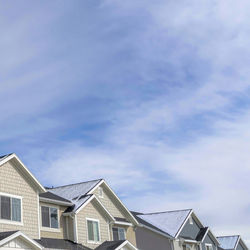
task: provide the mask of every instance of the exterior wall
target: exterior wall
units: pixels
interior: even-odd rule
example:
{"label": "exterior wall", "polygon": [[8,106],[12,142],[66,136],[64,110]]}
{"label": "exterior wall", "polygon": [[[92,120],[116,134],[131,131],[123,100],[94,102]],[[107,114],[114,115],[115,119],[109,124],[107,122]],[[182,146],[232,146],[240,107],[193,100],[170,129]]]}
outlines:
{"label": "exterior wall", "polygon": [[68,236],[67,238],[72,241],[74,242],[74,227],[73,220],[72,218],[68,216],[67,218],[68,222],[67,221],[68,226],[67,231],[68,229]]}
{"label": "exterior wall", "polygon": [[238,246],[237,246],[236,250],[245,250],[241,243],[239,242]]}
{"label": "exterior wall", "polygon": [[[40,230],[41,237],[48,238],[53,238],[62,239],[67,238],[66,234],[66,218],[62,214],[66,209],[68,207],[62,206],[60,206],[49,203],[40,202],[40,221],[42,221],[41,216],[41,206],[57,207],[58,208],[59,222],[59,229],[43,228],[41,227],[41,232]],[[39,224],[42,226],[42,222]]]}
{"label": "exterior wall", "polygon": [[[94,249],[99,245],[105,241],[106,241],[110,240],[109,229],[109,223],[105,217],[102,211],[100,211],[100,208],[96,205],[94,201],[92,201],[85,206],[77,215],[77,224],[78,242],[92,249]],[[92,243],[88,242],[87,229],[87,218],[99,220],[100,236],[100,242],[95,244],[96,243]]]}
{"label": "exterior wall", "polygon": [[[182,241],[174,240],[173,244],[174,248],[174,250],[183,250],[183,246],[181,242]],[[190,250],[197,250],[197,244],[193,244],[185,243],[183,244],[188,244],[190,246]]]}
{"label": "exterior wall", "polygon": [[19,170],[9,161],[1,166],[0,167],[0,192],[6,193],[8,194],[17,195],[22,197],[22,213],[23,225],[17,225],[0,223],[0,232],[9,231],[20,230],[28,236],[34,239],[38,239],[39,237],[38,215],[39,213],[38,209],[39,199],[38,195],[34,187],[29,184],[29,182]]}
{"label": "exterior wall", "polygon": [[113,196],[107,188],[103,185],[99,186],[103,188],[103,198],[99,197],[98,188],[93,192],[99,200],[104,206],[112,215],[114,217],[116,217],[125,218],[125,217],[121,211],[121,210],[116,204],[115,198]]}
{"label": "exterior wall", "polygon": [[114,225],[111,227],[110,232],[110,239],[113,240],[113,238],[112,227],[115,227],[124,228],[126,233],[126,239],[135,246],[136,246],[136,233],[133,227],[129,226],[119,225]]}
{"label": "exterior wall", "polygon": [[179,237],[189,237],[193,239],[195,239],[200,230],[200,228],[197,223],[196,223],[194,218],[192,216],[193,220],[193,224],[190,224],[188,219],[180,234],[179,233]]}
{"label": "exterior wall", "polygon": [[155,249],[160,250],[172,250],[171,245],[171,241],[165,237],[153,232],[152,231],[145,228],[139,227],[138,227],[135,232],[136,234],[136,244],[138,249],[143,250],[151,250]]}
{"label": "exterior wall", "polygon": [[207,234],[202,244],[201,243],[202,247],[202,250],[206,250],[206,249],[205,245],[208,244],[212,244],[213,250],[216,250],[216,245],[209,235],[210,234]]}

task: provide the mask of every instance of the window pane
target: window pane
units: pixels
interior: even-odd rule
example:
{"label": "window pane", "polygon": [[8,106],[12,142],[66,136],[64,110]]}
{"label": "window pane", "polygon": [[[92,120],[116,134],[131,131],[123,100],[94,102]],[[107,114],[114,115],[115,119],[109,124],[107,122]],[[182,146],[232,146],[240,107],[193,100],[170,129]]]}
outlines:
{"label": "window pane", "polygon": [[58,228],[58,216],[57,209],[55,208],[50,208],[50,212],[51,224],[51,228]]}
{"label": "window pane", "polygon": [[118,228],[119,238],[119,240],[125,240],[125,232],[124,228]]}
{"label": "window pane", "polygon": [[115,241],[119,240],[118,229],[119,228],[112,228],[113,234],[113,240]]}
{"label": "window pane", "polygon": [[98,222],[93,222],[94,236],[94,241],[99,241],[99,226]]}
{"label": "window pane", "polygon": [[47,207],[42,206],[41,208],[42,212],[42,226],[45,227],[50,227],[49,212],[49,208]]}
{"label": "window pane", "polygon": [[1,197],[1,219],[11,220],[11,204],[10,197],[2,196]]}
{"label": "window pane", "polygon": [[88,229],[88,240],[90,241],[94,241],[93,226],[93,225],[92,221],[87,221]]}
{"label": "window pane", "polygon": [[12,198],[12,220],[15,221],[21,222],[21,200],[16,198]]}

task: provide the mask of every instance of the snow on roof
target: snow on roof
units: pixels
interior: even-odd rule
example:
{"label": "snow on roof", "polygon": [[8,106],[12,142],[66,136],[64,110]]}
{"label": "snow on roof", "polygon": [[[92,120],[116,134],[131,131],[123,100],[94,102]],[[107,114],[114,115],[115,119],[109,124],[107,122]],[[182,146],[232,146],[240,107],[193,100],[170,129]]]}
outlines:
{"label": "snow on roof", "polygon": [[69,209],[66,210],[66,212],[74,212],[91,197],[90,196],[86,194],[95,187],[101,180],[102,179],[98,179],[98,180],[89,181],[80,183],[61,186],[49,189],[49,191],[59,196],[71,201],[74,205]]}
{"label": "snow on roof", "polygon": [[236,244],[238,240],[239,236],[237,235],[233,236],[227,236],[217,237],[218,242],[219,240],[220,246],[221,248],[226,249],[234,249],[236,246]]}
{"label": "snow on roof", "polygon": [[157,213],[141,214],[140,214],[136,216],[144,220],[154,226],[165,232],[173,237],[175,237],[181,227],[192,210],[190,209],[185,209],[187,210],[183,210],[169,211]]}

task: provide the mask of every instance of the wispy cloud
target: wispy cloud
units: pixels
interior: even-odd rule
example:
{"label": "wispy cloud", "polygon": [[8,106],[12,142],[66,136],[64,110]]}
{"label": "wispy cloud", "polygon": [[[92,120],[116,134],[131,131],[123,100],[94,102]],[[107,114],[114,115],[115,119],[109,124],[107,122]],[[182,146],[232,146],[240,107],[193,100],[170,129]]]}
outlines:
{"label": "wispy cloud", "polygon": [[203,0],[198,2],[182,1],[124,1],[109,0],[105,1],[76,1],[70,4],[65,1],[44,1],[38,4],[32,1],[25,1],[29,8],[23,3],[14,7],[7,3],[1,6],[0,15],[1,38],[0,47],[1,58],[0,62],[1,104],[0,108],[1,152],[16,151],[45,185],[56,185],[97,178],[106,178],[130,208],[150,211],[177,208],[193,207],[206,223],[218,233],[239,233],[249,240],[248,220],[250,209],[247,197],[249,169],[249,94],[250,76],[249,72],[250,58],[249,13],[250,5],[248,1],[213,1]]}

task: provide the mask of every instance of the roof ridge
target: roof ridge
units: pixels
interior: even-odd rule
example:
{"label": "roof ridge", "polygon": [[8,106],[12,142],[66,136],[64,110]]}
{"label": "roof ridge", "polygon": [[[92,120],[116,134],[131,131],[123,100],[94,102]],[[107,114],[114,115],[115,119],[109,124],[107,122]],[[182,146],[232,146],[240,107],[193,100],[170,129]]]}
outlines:
{"label": "roof ridge", "polygon": [[220,238],[229,237],[240,237],[240,235],[226,235],[224,236],[216,236],[216,238]]}
{"label": "roof ridge", "polygon": [[141,215],[151,215],[156,214],[169,213],[173,212],[186,211],[192,211],[192,209],[180,209],[178,210],[172,210],[159,212],[145,213],[141,213]]}
{"label": "roof ridge", "polygon": [[90,182],[98,181],[99,182],[105,179],[100,178],[102,179],[96,179],[88,181],[78,182],[79,183],[68,184],[60,186],[49,188],[51,187],[46,188],[49,189],[47,190],[60,188],[64,187],[77,185]]}

